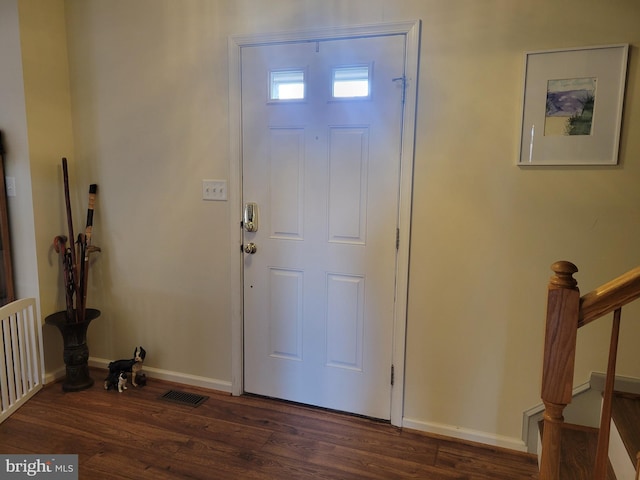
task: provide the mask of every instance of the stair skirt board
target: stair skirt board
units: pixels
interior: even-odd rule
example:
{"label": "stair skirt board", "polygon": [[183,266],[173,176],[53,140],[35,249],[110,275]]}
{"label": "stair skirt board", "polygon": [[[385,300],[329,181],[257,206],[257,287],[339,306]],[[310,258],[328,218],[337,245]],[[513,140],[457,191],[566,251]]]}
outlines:
{"label": "stair skirt board", "polygon": [[609,449],[609,458],[616,476],[616,480],[636,480],[635,466],[632,461],[629,455],[614,421],[612,419],[611,426]]}
{"label": "stair skirt board", "polygon": [[[640,379],[638,378],[628,377],[617,375],[615,379],[614,390],[616,391],[640,395]],[[604,373],[592,372],[590,382],[591,388],[600,392],[604,391],[606,376]]]}

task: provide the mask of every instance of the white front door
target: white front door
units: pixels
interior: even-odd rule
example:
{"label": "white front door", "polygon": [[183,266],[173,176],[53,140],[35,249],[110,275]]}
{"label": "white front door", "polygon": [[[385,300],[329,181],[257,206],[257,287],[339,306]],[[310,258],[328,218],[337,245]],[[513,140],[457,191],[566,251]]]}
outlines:
{"label": "white front door", "polygon": [[391,377],[397,253],[397,241],[405,40],[403,34],[374,37],[244,47],[241,56],[242,134],[242,202],[255,204],[254,232],[246,223],[242,244],[248,251],[244,256],[244,391],[385,419],[390,419]]}

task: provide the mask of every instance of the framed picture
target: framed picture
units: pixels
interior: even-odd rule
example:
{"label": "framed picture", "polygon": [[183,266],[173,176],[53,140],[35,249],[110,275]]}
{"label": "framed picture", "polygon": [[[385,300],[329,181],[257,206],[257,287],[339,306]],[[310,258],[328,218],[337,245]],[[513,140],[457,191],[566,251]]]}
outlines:
{"label": "framed picture", "polygon": [[519,165],[616,165],[618,161],[618,151],[628,55],[628,44],[529,52],[525,53],[524,85]]}

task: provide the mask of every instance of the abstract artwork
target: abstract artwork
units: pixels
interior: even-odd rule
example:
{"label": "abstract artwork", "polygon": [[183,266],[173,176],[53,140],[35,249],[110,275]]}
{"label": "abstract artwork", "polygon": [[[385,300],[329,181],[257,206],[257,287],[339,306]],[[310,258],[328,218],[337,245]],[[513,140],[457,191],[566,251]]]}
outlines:
{"label": "abstract artwork", "polygon": [[553,80],[548,80],[547,88],[544,135],[591,135],[593,123],[596,87],[597,79],[593,77],[579,78]]}
{"label": "abstract artwork", "polygon": [[522,109],[519,165],[617,165],[629,45],[618,44],[602,46],[525,52],[523,104]]}

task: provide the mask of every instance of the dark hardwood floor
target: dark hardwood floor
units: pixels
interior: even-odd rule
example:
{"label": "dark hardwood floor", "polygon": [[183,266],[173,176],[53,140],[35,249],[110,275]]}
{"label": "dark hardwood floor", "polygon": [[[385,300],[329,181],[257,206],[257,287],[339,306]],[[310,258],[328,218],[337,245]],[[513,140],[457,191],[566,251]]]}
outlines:
{"label": "dark hardwood floor", "polygon": [[[7,454],[79,454],[79,479],[279,479],[288,480],[311,479],[350,479],[517,480],[538,478],[535,456],[463,442],[395,427],[383,422],[251,396],[235,397],[199,388],[174,384],[150,378],[147,385],[122,392],[103,390],[104,371],[91,370],[96,383],[91,389],[72,393],[63,393],[60,384],[48,385],[0,426],[0,453]],[[208,400],[195,408],[158,399],[170,388],[208,396]]]}

